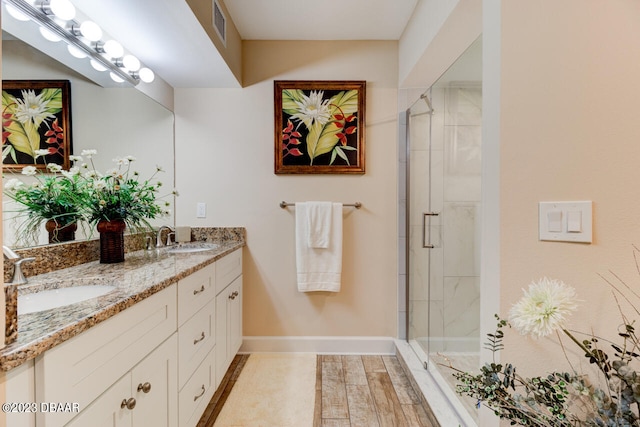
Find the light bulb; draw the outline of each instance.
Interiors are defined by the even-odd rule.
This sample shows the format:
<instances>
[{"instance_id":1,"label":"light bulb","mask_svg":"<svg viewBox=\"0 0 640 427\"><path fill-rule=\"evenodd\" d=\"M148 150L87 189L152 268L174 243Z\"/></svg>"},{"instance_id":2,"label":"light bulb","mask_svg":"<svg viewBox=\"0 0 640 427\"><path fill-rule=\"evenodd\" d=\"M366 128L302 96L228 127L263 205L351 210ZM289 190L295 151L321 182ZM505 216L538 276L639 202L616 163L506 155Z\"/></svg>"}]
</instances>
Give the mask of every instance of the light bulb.
<instances>
[{"instance_id":1,"label":"light bulb","mask_svg":"<svg viewBox=\"0 0 640 427\"><path fill-rule=\"evenodd\" d=\"M141 65L140 62L135 56L131 55L127 55L123 57L122 63L125 69L129 70L130 71L135 71L139 70Z\"/></svg>"},{"instance_id":2,"label":"light bulb","mask_svg":"<svg viewBox=\"0 0 640 427\"><path fill-rule=\"evenodd\" d=\"M21 11L14 6L10 4L6 4L6 8L8 13L15 19L21 21L28 21L31 19Z\"/></svg>"},{"instance_id":3,"label":"light bulb","mask_svg":"<svg viewBox=\"0 0 640 427\"><path fill-rule=\"evenodd\" d=\"M82 59L88 56L87 55L84 51L83 51L75 46L71 45L68 45L67 48L70 54L76 58Z\"/></svg>"},{"instance_id":4,"label":"light bulb","mask_svg":"<svg viewBox=\"0 0 640 427\"><path fill-rule=\"evenodd\" d=\"M76 12L75 8L72 3L68 0L50 0L49 6L54 15L60 19L67 21L72 20L75 16Z\"/></svg>"},{"instance_id":5,"label":"light bulb","mask_svg":"<svg viewBox=\"0 0 640 427\"><path fill-rule=\"evenodd\" d=\"M146 83L150 83L154 80L155 76L152 70L148 68L144 67L139 70L139 76L140 80Z\"/></svg>"},{"instance_id":6,"label":"light bulb","mask_svg":"<svg viewBox=\"0 0 640 427\"><path fill-rule=\"evenodd\" d=\"M121 77L116 74L112 72L110 72L110 76L112 80L118 83L120 83L124 82L124 78L123 80Z\"/></svg>"},{"instance_id":7,"label":"light bulb","mask_svg":"<svg viewBox=\"0 0 640 427\"><path fill-rule=\"evenodd\" d=\"M95 23L91 21L84 21L80 26L80 32L82 36L91 41L97 41L101 39L102 35L102 31L100 27Z\"/></svg>"},{"instance_id":8,"label":"light bulb","mask_svg":"<svg viewBox=\"0 0 640 427\"><path fill-rule=\"evenodd\" d=\"M94 59L91 59L90 62L91 66L96 70L101 72L107 70L107 68L99 62Z\"/></svg>"},{"instance_id":9,"label":"light bulb","mask_svg":"<svg viewBox=\"0 0 640 427\"><path fill-rule=\"evenodd\" d=\"M40 27L39 30L42 36L46 39L52 42L57 42L61 40L61 38L50 30L44 27Z\"/></svg>"},{"instance_id":10,"label":"light bulb","mask_svg":"<svg viewBox=\"0 0 640 427\"><path fill-rule=\"evenodd\" d=\"M114 40L108 40L108 41L104 43L103 48L106 54L111 58L119 58L123 55L124 51L122 45L116 41Z\"/></svg>"}]
</instances>

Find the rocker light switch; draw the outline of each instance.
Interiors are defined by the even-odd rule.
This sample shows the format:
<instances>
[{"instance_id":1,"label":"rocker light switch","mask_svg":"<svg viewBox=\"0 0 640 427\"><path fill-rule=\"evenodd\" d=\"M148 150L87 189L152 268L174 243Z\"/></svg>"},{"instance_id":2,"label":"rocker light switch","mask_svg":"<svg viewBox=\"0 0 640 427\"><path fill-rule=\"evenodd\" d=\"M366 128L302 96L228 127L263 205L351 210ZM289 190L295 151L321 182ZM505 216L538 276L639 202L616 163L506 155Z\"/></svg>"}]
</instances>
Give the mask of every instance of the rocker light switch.
<instances>
[{"instance_id":1,"label":"rocker light switch","mask_svg":"<svg viewBox=\"0 0 640 427\"><path fill-rule=\"evenodd\" d=\"M572 233L580 233L582 230L582 216L580 211L567 211L567 232Z\"/></svg>"},{"instance_id":2,"label":"rocker light switch","mask_svg":"<svg viewBox=\"0 0 640 427\"><path fill-rule=\"evenodd\" d=\"M557 210L547 212L547 230L550 232L562 232L563 229L562 224L562 211Z\"/></svg>"},{"instance_id":3,"label":"rocker light switch","mask_svg":"<svg viewBox=\"0 0 640 427\"><path fill-rule=\"evenodd\" d=\"M543 241L592 243L592 201L571 201L569 202L539 202L539 240Z\"/></svg>"}]
</instances>

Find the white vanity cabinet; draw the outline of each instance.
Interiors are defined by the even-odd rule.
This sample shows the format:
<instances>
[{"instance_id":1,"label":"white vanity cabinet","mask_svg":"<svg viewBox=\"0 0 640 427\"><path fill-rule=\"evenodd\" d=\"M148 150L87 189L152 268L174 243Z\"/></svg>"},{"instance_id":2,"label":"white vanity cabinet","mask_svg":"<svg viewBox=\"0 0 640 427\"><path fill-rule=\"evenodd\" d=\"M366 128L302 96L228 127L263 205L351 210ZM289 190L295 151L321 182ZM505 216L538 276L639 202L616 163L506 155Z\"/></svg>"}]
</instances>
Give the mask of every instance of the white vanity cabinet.
<instances>
[{"instance_id":1,"label":"white vanity cabinet","mask_svg":"<svg viewBox=\"0 0 640 427\"><path fill-rule=\"evenodd\" d=\"M41 403L64 403L77 404L81 412L38 412L36 418L38 427L48 427L63 426L77 416L79 421L69 424L73 426L99 425L92 420L105 420L106 425L116 425L149 426L177 426L176 400L177 380L177 359L175 338L169 339L176 332L177 314L177 298L176 285L172 285L37 357L35 361L35 401ZM150 393L137 392L138 383L151 383ZM145 414L155 412L159 419L150 424L142 419ZM127 408L127 404L132 397L137 402L133 408ZM92 419L91 424L81 423L83 419ZM153 400L157 395L159 400L154 405Z\"/></svg>"},{"instance_id":2,"label":"white vanity cabinet","mask_svg":"<svg viewBox=\"0 0 640 427\"><path fill-rule=\"evenodd\" d=\"M216 387L220 384L226 372L238 351L242 343L242 250L238 249L217 262L216 277L216 288L217 292L216 299L216 364L215 375Z\"/></svg>"},{"instance_id":3,"label":"white vanity cabinet","mask_svg":"<svg viewBox=\"0 0 640 427\"><path fill-rule=\"evenodd\" d=\"M161 427L177 427L177 394L169 391L176 390L175 373L177 363L175 351L177 338L176 333L167 340L93 402L66 426L71 427L138 427L154 426Z\"/></svg>"},{"instance_id":4,"label":"white vanity cabinet","mask_svg":"<svg viewBox=\"0 0 640 427\"><path fill-rule=\"evenodd\" d=\"M195 427L215 392L242 342L242 249L238 249L141 301L13 369L7 373L7 401L37 402L38 410L35 414L7 414L10 427L122 427ZM71 411L42 411L41 404L71 404Z\"/></svg>"},{"instance_id":5,"label":"white vanity cabinet","mask_svg":"<svg viewBox=\"0 0 640 427\"><path fill-rule=\"evenodd\" d=\"M35 373L34 360L30 360L17 367L6 372L6 381L5 386L6 398L6 402L19 403L35 403L35 381L34 377ZM18 411L18 408L14 408L17 412L8 412L5 414L6 418L6 425L13 427L36 427L36 411Z\"/></svg>"},{"instance_id":6,"label":"white vanity cabinet","mask_svg":"<svg viewBox=\"0 0 640 427\"><path fill-rule=\"evenodd\" d=\"M215 274L218 261L178 281L178 357L179 361L178 372L178 403L179 427L191 427L196 425L215 391L214 375L215 359L214 345L216 345L215 326Z\"/></svg>"}]
</instances>

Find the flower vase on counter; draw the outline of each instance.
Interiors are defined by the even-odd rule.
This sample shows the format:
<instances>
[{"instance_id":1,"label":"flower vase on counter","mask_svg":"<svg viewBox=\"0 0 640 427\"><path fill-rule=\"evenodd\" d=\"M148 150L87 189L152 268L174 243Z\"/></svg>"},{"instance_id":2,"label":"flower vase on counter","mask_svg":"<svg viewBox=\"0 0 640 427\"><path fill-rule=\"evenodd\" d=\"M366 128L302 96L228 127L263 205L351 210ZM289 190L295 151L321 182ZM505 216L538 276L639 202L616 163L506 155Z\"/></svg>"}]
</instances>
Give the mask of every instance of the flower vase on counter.
<instances>
[{"instance_id":1,"label":"flower vase on counter","mask_svg":"<svg viewBox=\"0 0 640 427\"><path fill-rule=\"evenodd\" d=\"M100 220L97 224L97 230L100 235L100 263L118 263L124 261L125 246L124 245L124 231L126 227L125 221L120 219L113 220Z\"/></svg>"},{"instance_id":2,"label":"flower vase on counter","mask_svg":"<svg viewBox=\"0 0 640 427\"><path fill-rule=\"evenodd\" d=\"M77 223L75 222L69 223L64 225L60 225L57 220L53 219L49 219L45 224L45 228L48 233L48 239L49 243L58 243L71 241L75 241L75 233L77 229Z\"/></svg>"}]
</instances>

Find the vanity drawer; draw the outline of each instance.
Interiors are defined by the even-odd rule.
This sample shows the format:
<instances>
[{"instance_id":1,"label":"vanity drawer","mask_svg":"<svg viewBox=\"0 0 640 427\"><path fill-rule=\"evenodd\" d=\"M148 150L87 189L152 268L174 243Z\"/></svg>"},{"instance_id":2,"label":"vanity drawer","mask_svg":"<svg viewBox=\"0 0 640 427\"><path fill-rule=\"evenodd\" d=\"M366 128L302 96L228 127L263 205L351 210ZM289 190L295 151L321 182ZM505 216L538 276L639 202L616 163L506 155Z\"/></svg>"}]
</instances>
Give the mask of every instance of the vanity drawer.
<instances>
[{"instance_id":1,"label":"vanity drawer","mask_svg":"<svg viewBox=\"0 0 640 427\"><path fill-rule=\"evenodd\" d=\"M212 299L208 304L199 311L183 325L179 329L179 344L178 348L179 372L179 390L183 387L194 371L215 345L215 299Z\"/></svg>"},{"instance_id":2,"label":"vanity drawer","mask_svg":"<svg viewBox=\"0 0 640 427\"><path fill-rule=\"evenodd\" d=\"M216 261L215 281L216 291L216 295L220 293L224 289L236 278L242 273L242 249L238 249L233 252Z\"/></svg>"},{"instance_id":3,"label":"vanity drawer","mask_svg":"<svg viewBox=\"0 0 640 427\"><path fill-rule=\"evenodd\" d=\"M36 358L35 368L36 402L77 402L80 408L84 408L125 374L136 364L171 335L176 329L176 286L172 285L67 341L51 349ZM37 424L44 426L62 425L76 414L68 412L38 412Z\"/></svg>"},{"instance_id":4,"label":"vanity drawer","mask_svg":"<svg viewBox=\"0 0 640 427\"><path fill-rule=\"evenodd\" d=\"M181 325L195 314L198 310L206 305L215 295L214 281L215 277L216 265L215 263L197 271L178 282L178 325Z\"/></svg>"},{"instance_id":5,"label":"vanity drawer","mask_svg":"<svg viewBox=\"0 0 640 427\"><path fill-rule=\"evenodd\" d=\"M192 427L196 426L200 418L205 410L215 391L215 351L211 351L206 357L179 393L178 401L179 413L179 427Z\"/></svg>"}]
</instances>

